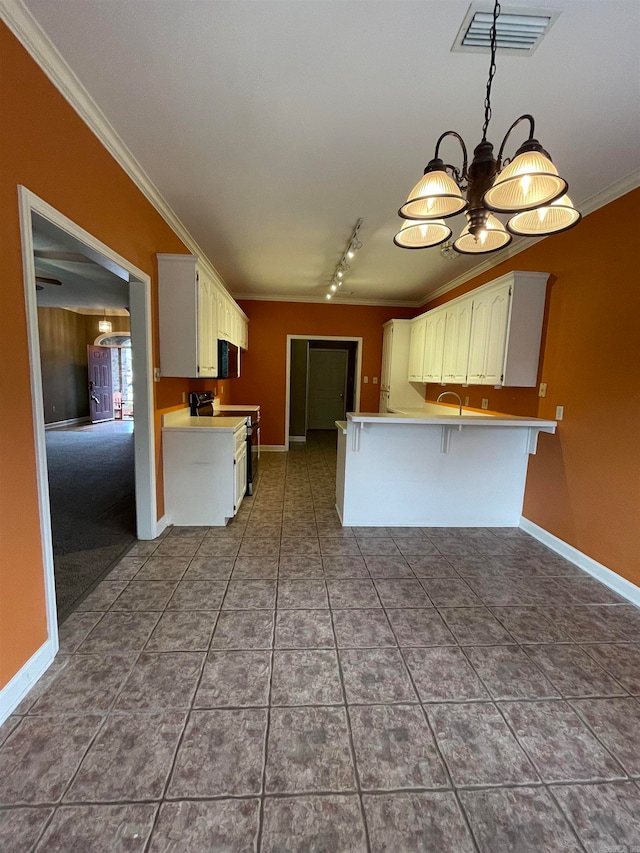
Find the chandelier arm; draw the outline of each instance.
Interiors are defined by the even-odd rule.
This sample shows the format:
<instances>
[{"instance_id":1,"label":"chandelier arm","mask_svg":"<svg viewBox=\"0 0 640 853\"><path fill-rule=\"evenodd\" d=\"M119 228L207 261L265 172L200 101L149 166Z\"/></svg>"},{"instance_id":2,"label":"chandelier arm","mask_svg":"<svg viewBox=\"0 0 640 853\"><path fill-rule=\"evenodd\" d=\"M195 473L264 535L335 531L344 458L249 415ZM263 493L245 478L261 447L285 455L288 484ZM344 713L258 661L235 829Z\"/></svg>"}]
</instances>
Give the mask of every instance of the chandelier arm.
<instances>
[{"instance_id":1,"label":"chandelier arm","mask_svg":"<svg viewBox=\"0 0 640 853\"><path fill-rule=\"evenodd\" d=\"M458 183L467 176L467 170L468 158L466 146L461 135L454 131L448 130L442 134L437 141L435 150L434 159L439 159L439 148L442 141L448 136L456 138L460 144L463 154L463 163L461 171L449 164L445 164L445 168L450 169L454 175L455 179Z\"/></svg>"},{"instance_id":2,"label":"chandelier arm","mask_svg":"<svg viewBox=\"0 0 640 853\"><path fill-rule=\"evenodd\" d=\"M498 171L500 171L503 165L502 159L504 148L509 137L512 132L521 122L525 120L529 121L530 127L528 140L534 139L535 123L534 117L529 114L524 114L514 121L507 131L500 146L497 159Z\"/></svg>"}]
</instances>

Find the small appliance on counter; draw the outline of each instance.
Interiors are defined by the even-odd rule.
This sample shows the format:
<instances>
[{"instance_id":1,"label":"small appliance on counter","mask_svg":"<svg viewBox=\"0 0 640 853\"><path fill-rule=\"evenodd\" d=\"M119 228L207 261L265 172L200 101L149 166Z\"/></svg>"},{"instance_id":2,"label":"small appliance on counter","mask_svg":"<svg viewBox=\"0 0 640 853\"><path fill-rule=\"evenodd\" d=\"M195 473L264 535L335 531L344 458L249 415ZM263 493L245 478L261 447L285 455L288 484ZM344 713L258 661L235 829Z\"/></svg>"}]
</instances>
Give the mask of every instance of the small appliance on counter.
<instances>
[{"instance_id":1,"label":"small appliance on counter","mask_svg":"<svg viewBox=\"0 0 640 853\"><path fill-rule=\"evenodd\" d=\"M246 416L247 430L247 494L253 495L253 485L256 481L260 455L260 410L258 406L249 406L245 409L239 405L220 408L216 407L217 399L212 391L207 391L198 393L192 391L189 395L189 401L190 413L192 417L211 417Z\"/></svg>"}]
</instances>

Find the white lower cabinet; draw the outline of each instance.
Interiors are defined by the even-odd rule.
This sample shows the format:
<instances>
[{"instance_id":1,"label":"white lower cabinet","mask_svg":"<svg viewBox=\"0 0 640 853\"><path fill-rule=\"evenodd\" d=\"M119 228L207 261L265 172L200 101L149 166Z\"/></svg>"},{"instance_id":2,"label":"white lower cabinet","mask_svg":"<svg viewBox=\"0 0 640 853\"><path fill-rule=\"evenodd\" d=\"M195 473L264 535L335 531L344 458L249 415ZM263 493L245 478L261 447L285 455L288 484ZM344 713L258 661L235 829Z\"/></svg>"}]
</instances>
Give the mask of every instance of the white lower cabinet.
<instances>
[{"instance_id":1,"label":"white lower cabinet","mask_svg":"<svg viewBox=\"0 0 640 853\"><path fill-rule=\"evenodd\" d=\"M246 491L247 473L247 459L246 422L234 429L182 427L165 427L162 432L164 472L165 513L171 524L183 526L224 526L237 512Z\"/></svg>"}]
</instances>

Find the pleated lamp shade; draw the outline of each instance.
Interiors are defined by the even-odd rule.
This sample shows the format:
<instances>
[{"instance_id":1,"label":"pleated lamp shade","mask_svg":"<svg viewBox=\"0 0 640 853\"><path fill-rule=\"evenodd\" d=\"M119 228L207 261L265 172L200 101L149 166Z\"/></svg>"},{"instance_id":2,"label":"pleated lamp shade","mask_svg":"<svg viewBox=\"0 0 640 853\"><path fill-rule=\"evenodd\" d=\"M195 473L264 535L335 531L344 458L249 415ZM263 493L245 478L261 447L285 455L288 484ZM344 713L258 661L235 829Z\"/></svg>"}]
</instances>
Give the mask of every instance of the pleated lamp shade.
<instances>
[{"instance_id":1,"label":"pleated lamp shade","mask_svg":"<svg viewBox=\"0 0 640 853\"><path fill-rule=\"evenodd\" d=\"M498 212L517 213L539 207L550 203L564 194L568 186L567 182L561 178L551 160L539 151L526 151L516 156L513 160L496 178L492 187L484 194L483 202L487 208Z\"/></svg>"},{"instance_id":2,"label":"pleated lamp shade","mask_svg":"<svg viewBox=\"0 0 640 853\"><path fill-rule=\"evenodd\" d=\"M441 244L450 238L452 234L451 228L442 220L424 221L407 220L394 238L394 243L401 248L414 249L429 248Z\"/></svg>"},{"instance_id":3,"label":"pleated lamp shade","mask_svg":"<svg viewBox=\"0 0 640 853\"><path fill-rule=\"evenodd\" d=\"M467 202L463 197L459 187L456 183L446 172L437 170L427 172L411 191L407 200L399 210L399 215L405 219L416 220L426 220L447 218L464 210L467 206Z\"/></svg>"},{"instance_id":4,"label":"pleated lamp shade","mask_svg":"<svg viewBox=\"0 0 640 853\"><path fill-rule=\"evenodd\" d=\"M508 221L507 228L512 234L524 236L542 236L565 231L577 224L582 218L581 214L574 207L568 196L564 195L547 206L540 207L534 210L518 213Z\"/></svg>"},{"instance_id":5,"label":"pleated lamp shade","mask_svg":"<svg viewBox=\"0 0 640 853\"><path fill-rule=\"evenodd\" d=\"M469 225L465 226L458 239L454 241L453 246L456 251L462 254L479 254L497 251L505 247L512 241L512 237L497 218L489 213L485 228L477 238L469 232Z\"/></svg>"}]
</instances>

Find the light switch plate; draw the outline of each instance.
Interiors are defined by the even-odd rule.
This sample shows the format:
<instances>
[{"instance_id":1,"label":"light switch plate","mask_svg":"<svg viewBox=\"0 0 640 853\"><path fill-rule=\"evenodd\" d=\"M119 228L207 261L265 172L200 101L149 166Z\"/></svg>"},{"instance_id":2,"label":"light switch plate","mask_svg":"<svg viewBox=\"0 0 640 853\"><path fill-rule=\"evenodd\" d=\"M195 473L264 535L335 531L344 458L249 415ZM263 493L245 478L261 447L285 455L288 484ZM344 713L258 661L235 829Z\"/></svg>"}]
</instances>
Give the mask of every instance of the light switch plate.
<instances>
[{"instance_id":1,"label":"light switch plate","mask_svg":"<svg viewBox=\"0 0 640 853\"><path fill-rule=\"evenodd\" d=\"M547 391L547 383L542 382L539 386L539 397L544 398L542 397L546 397Z\"/></svg>"},{"instance_id":2,"label":"light switch plate","mask_svg":"<svg viewBox=\"0 0 640 853\"><path fill-rule=\"evenodd\" d=\"M154 382L159 382L161 379L161 375L160 368L155 366L153 370Z\"/></svg>"},{"instance_id":3,"label":"light switch plate","mask_svg":"<svg viewBox=\"0 0 640 853\"><path fill-rule=\"evenodd\" d=\"M564 407L562 406L557 406L556 409L556 414L555 416L556 420L563 420L564 411Z\"/></svg>"},{"instance_id":4,"label":"light switch plate","mask_svg":"<svg viewBox=\"0 0 640 853\"><path fill-rule=\"evenodd\" d=\"M488 409L488 402L489 402L487 398L482 398L481 404L481 408L484 409Z\"/></svg>"},{"instance_id":5,"label":"light switch plate","mask_svg":"<svg viewBox=\"0 0 640 853\"><path fill-rule=\"evenodd\" d=\"M378 377L376 376L374 377L373 378L373 384L376 385L378 384Z\"/></svg>"},{"instance_id":6,"label":"light switch plate","mask_svg":"<svg viewBox=\"0 0 640 853\"><path fill-rule=\"evenodd\" d=\"M368 384L369 378L368 376L364 376L363 378L363 382L364 384Z\"/></svg>"}]
</instances>

